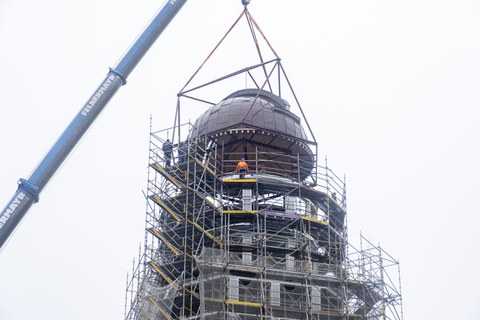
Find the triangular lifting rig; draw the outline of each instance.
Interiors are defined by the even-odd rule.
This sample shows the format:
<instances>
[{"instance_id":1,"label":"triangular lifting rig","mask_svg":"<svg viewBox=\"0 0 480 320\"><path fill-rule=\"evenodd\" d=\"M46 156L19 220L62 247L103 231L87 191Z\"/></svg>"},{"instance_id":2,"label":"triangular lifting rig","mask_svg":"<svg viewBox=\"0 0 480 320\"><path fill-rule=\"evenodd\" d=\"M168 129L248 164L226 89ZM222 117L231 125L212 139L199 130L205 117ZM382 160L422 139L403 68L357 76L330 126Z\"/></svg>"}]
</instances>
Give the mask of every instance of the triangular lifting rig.
<instances>
[{"instance_id":1,"label":"triangular lifting rig","mask_svg":"<svg viewBox=\"0 0 480 320\"><path fill-rule=\"evenodd\" d=\"M258 90L257 95L253 101L251 107L245 115L243 121L248 117L261 91L259 90L266 90L282 98L282 85L284 81L300 112L309 132L309 139L301 141L310 146L315 150L315 162L317 162L318 156L318 145L315 137L298 99L281 62L281 59L264 34L248 9L249 0L242 0L244 9L232 25L181 89L177 95L177 99L172 138L173 142L176 139L181 142L181 98L187 98L212 106L219 102L212 102L191 94L196 91L234 77L244 74L252 81ZM234 28L238 25L242 18L245 18L258 56L259 63L240 69L223 76L190 88L189 86L220 46L231 33ZM265 61L262 53L257 31L273 55L273 59ZM260 68L263 79L258 80L258 73L256 76L252 73ZM317 163L315 163L314 170L316 171ZM274 81L277 82L274 86Z\"/></svg>"}]
</instances>

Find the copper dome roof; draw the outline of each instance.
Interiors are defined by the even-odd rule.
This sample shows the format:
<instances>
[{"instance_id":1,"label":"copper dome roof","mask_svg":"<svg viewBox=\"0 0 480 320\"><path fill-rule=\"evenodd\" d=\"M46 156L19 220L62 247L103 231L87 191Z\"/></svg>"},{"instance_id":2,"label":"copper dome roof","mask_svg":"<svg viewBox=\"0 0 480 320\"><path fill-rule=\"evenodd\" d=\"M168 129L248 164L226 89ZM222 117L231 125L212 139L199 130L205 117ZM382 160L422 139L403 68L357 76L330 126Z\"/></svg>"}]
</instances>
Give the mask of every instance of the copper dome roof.
<instances>
[{"instance_id":1,"label":"copper dome roof","mask_svg":"<svg viewBox=\"0 0 480 320\"><path fill-rule=\"evenodd\" d=\"M286 101L275 95L266 91L255 89L245 89L233 93L217 104L208 109L205 113L198 118L190 135L191 139L199 136L210 135L226 129L239 128L251 128L262 129L274 133L302 140L307 140L307 137L300 123L300 118L289 111L290 107Z\"/></svg>"},{"instance_id":2,"label":"copper dome roof","mask_svg":"<svg viewBox=\"0 0 480 320\"><path fill-rule=\"evenodd\" d=\"M208 139L214 140L217 146L217 158L222 159L226 172L232 165L231 172L235 167L235 163L244 157L248 160L249 166L254 163L256 171L286 176L296 179L300 176L302 180L310 173L314 166L314 154L308 145L309 141L302 127L300 118L289 111L290 107L286 101L271 93L256 89L244 89L230 95L217 104L211 107L198 118L189 134L189 139L196 140Z\"/></svg>"}]
</instances>

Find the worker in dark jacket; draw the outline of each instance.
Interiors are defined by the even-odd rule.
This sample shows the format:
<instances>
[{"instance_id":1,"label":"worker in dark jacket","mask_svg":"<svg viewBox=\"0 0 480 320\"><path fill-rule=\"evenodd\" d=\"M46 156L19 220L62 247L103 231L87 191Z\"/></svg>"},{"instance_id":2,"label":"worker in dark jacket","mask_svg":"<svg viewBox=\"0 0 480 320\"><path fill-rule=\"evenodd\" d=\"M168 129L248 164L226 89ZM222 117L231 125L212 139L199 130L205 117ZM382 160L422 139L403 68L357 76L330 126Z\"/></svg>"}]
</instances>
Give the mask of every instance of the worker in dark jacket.
<instances>
[{"instance_id":1,"label":"worker in dark jacket","mask_svg":"<svg viewBox=\"0 0 480 320\"><path fill-rule=\"evenodd\" d=\"M172 145L169 139L167 138L162 147L162 150L164 154L166 167L167 166L170 166L171 162L172 152Z\"/></svg>"},{"instance_id":2,"label":"worker in dark jacket","mask_svg":"<svg viewBox=\"0 0 480 320\"><path fill-rule=\"evenodd\" d=\"M181 163L185 162L188 150L187 141L183 141L179 143L178 152L178 162Z\"/></svg>"},{"instance_id":3,"label":"worker in dark jacket","mask_svg":"<svg viewBox=\"0 0 480 320\"><path fill-rule=\"evenodd\" d=\"M245 158L241 158L241 161L238 162L236 167L235 172L239 173L241 179L243 179L244 178L246 173L249 172L248 164L246 163Z\"/></svg>"}]
</instances>

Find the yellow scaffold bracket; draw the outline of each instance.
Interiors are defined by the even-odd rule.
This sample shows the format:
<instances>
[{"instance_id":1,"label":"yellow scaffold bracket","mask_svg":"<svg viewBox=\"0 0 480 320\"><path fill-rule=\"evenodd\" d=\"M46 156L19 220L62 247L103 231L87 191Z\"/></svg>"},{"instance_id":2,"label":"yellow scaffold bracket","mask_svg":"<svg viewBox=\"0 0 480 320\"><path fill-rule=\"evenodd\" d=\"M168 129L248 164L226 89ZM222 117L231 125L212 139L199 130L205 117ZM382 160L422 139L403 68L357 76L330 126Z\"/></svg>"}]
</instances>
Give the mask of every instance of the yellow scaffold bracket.
<instances>
[{"instance_id":1,"label":"yellow scaffold bracket","mask_svg":"<svg viewBox=\"0 0 480 320\"><path fill-rule=\"evenodd\" d=\"M248 179L226 179L222 181L225 183L254 183L258 180L254 178L250 178Z\"/></svg>"},{"instance_id":2,"label":"yellow scaffold bracket","mask_svg":"<svg viewBox=\"0 0 480 320\"><path fill-rule=\"evenodd\" d=\"M151 164L154 168L155 169L163 175L171 182L180 189L184 188L183 187L183 185L181 184L173 177L167 172L165 168L158 163Z\"/></svg>"},{"instance_id":3,"label":"yellow scaffold bracket","mask_svg":"<svg viewBox=\"0 0 480 320\"><path fill-rule=\"evenodd\" d=\"M326 221L324 221L316 219L310 217L306 217L302 216L301 219L308 221L325 225L328 225L328 222Z\"/></svg>"},{"instance_id":4,"label":"yellow scaffold bracket","mask_svg":"<svg viewBox=\"0 0 480 320\"><path fill-rule=\"evenodd\" d=\"M155 300L153 297L149 296L147 298L162 314L166 319L171 320L173 319L163 310L163 309Z\"/></svg>"},{"instance_id":5,"label":"yellow scaffold bracket","mask_svg":"<svg viewBox=\"0 0 480 320\"><path fill-rule=\"evenodd\" d=\"M150 261L149 264L165 279L175 290L179 290L180 289L168 276L164 274L156 264L152 261Z\"/></svg>"},{"instance_id":6,"label":"yellow scaffold bracket","mask_svg":"<svg viewBox=\"0 0 480 320\"><path fill-rule=\"evenodd\" d=\"M214 241L214 242L218 244L221 249L223 246L223 244L219 241L218 240L214 235L210 233L202 227L197 223L196 222L189 219L186 220L202 232L208 237Z\"/></svg>"},{"instance_id":7,"label":"yellow scaffold bracket","mask_svg":"<svg viewBox=\"0 0 480 320\"><path fill-rule=\"evenodd\" d=\"M160 198L156 195L151 195L152 199L170 214L175 220L179 222L183 220L175 214Z\"/></svg>"},{"instance_id":8,"label":"yellow scaffold bracket","mask_svg":"<svg viewBox=\"0 0 480 320\"><path fill-rule=\"evenodd\" d=\"M223 210L223 213L226 214L257 214L257 210Z\"/></svg>"},{"instance_id":9,"label":"yellow scaffold bracket","mask_svg":"<svg viewBox=\"0 0 480 320\"><path fill-rule=\"evenodd\" d=\"M239 305L255 307L261 307L262 305L261 303L253 302L242 301L238 300L229 299L225 301L227 302L225 303L233 305Z\"/></svg>"},{"instance_id":10,"label":"yellow scaffold bracket","mask_svg":"<svg viewBox=\"0 0 480 320\"><path fill-rule=\"evenodd\" d=\"M181 254L172 244L168 242L164 236L157 230L157 229L153 228L148 229L158 238L177 256L178 256Z\"/></svg>"}]
</instances>

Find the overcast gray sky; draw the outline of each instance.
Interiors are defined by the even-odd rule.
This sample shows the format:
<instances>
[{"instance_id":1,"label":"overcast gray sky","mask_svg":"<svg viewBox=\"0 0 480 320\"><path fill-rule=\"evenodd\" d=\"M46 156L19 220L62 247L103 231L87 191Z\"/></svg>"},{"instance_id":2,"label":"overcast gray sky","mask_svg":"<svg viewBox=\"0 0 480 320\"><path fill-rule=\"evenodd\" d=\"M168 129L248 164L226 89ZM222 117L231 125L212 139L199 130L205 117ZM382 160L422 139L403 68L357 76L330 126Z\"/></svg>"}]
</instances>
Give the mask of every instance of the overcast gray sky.
<instances>
[{"instance_id":1,"label":"overcast gray sky","mask_svg":"<svg viewBox=\"0 0 480 320\"><path fill-rule=\"evenodd\" d=\"M405 319L478 319L479 287L477 248L480 243L478 185L480 178L479 121L480 89L480 2L471 0L341 1L301 1L253 0L249 9L280 57L319 143L321 157L328 156L329 164L336 173L347 176L349 234L351 242L357 243L360 232L374 243L378 243L401 263ZM146 186L149 124L151 114L154 130L172 125L177 93L243 9L239 0L193 0L188 2L129 78L128 84L120 89L78 147L41 195L0 255L0 320L46 319L51 320L122 319L124 310L125 278L143 240L145 203L142 193ZM119 1L105 0L70 2L56 0L34 1L0 0L0 151L0 206L4 206L15 192L17 179L27 177L138 34L163 3L151 0ZM192 121L204 110L191 111Z\"/></svg>"}]
</instances>

